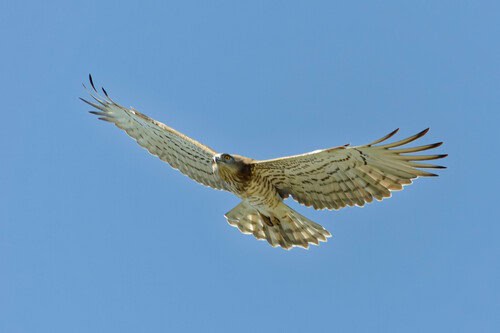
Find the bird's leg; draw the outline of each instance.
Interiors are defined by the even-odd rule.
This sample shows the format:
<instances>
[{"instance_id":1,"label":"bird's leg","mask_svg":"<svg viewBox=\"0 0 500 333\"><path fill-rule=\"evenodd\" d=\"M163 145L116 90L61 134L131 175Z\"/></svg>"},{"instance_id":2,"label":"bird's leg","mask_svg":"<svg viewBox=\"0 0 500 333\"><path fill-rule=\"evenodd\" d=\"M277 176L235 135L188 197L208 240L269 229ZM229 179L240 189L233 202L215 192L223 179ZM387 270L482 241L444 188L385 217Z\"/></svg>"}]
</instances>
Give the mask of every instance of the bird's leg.
<instances>
[{"instance_id":1,"label":"bird's leg","mask_svg":"<svg viewBox=\"0 0 500 333\"><path fill-rule=\"evenodd\" d=\"M264 222L264 223L270 227L277 226L275 225L280 225L280 221L279 219L272 215L269 217L259 212L260 216Z\"/></svg>"},{"instance_id":2,"label":"bird's leg","mask_svg":"<svg viewBox=\"0 0 500 333\"><path fill-rule=\"evenodd\" d=\"M271 218L259 212L260 216L264 222L264 223L270 227L274 226L273 225L273 221L272 223Z\"/></svg>"}]
</instances>

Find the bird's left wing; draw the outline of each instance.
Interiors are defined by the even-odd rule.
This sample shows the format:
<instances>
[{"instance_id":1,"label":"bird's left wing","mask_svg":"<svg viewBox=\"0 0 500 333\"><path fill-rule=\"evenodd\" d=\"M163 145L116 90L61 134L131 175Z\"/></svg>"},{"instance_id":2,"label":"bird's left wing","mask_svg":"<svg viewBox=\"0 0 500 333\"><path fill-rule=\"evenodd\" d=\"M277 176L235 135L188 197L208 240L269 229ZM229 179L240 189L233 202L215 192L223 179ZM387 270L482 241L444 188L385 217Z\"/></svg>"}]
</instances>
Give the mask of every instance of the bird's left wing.
<instances>
[{"instance_id":1,"label":"bird's left wing","mask_svg":"<svg viewBox=\"0 0 500 333\"><path fill-rule=\"evenodd\" d=\"M212 149L177 131L131 108L126 108L116 103L108 96L107 92L103 89L104 97L100 96L95 88L91 76L89 76L90 83L94 92L89 92L94 101L82 100L99 111L89 111L100 117L99 119L113 123L119 128L123 130L130 136L136 140L138 144L146 149L151 153L192 179L206 186L222 190L227 190L224 183L218 176L214 174L212 167L212 159L216 152Z\"/></svg>"},{"instance_id":2,"label":"bird's left wing","mask_svg":"<svg viewBox=\"0 0 500 333\"><path fill-rule=\"evenodd\" d=\"M402 189L404 185L412 184L412 179L423 176L437 176L435 174L422 170L428 168L445 168L441 166L419 162L442 158L448 155L417 155L408 153L420 152L440 146L442 142L417 147L401 148L405 144L415 141L427 133L427 129L415 135L396 142L377 145L393 136L398 129L380 139L366 145L352 147L347 145L304 154L263 161L256 161L253 165L253 171L266 178L275 186L282 197L291 196L300 203L318 209L338 209L348 206L362 206L367 202L372 202L374 198L381 200L391 196L391 191Z\"/></svg>"}]
</instances>

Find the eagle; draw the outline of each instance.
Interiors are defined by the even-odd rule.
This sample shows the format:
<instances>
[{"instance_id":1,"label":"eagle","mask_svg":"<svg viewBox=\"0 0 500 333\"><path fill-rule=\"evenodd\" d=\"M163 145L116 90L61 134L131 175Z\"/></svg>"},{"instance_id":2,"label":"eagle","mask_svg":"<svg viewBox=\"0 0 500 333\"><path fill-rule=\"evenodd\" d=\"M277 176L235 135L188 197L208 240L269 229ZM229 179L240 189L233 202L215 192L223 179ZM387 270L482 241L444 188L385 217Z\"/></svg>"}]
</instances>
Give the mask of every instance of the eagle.
<instances>
[{"instance_id":1,"label":"eagle","mask_svg":"<svg viewBox=\"0 0 500 333\"><path fill-rule=\"evenodd\" d=\"M425 151L441 146L442 142L412 147L402 147L422 137L428 132L428 128L414 135L395 142L386 143L399 129L395 130L381 138L368 144L357 146L344 145L297 155L267 160L258 160L234 154L220 153L164 124L149 117L132 108L123 107L111 99L105 89L101 88L104 95L99 94L89 74L89 79L92 90L86 88L92 100L80 99L95 109L91 113L123 130L141 146L188 177L205 186L230 192L242 199L238 205L225 214L228 223L246 234L251 234L259 240L265 240L272 246L289 250L294 247L309 248L310 244L318 245L332 236L323 226L312 221L285 204L284 200L289 197L306 206L319 210L337 210L347 206L362 206L373 201L391 197L391 192L401 190L418 177L430 177L438 175L422 169L442 169L446 167L425 162L446 157L446 154L422 155L412 153Z\"/></svg>"}]
</instances>

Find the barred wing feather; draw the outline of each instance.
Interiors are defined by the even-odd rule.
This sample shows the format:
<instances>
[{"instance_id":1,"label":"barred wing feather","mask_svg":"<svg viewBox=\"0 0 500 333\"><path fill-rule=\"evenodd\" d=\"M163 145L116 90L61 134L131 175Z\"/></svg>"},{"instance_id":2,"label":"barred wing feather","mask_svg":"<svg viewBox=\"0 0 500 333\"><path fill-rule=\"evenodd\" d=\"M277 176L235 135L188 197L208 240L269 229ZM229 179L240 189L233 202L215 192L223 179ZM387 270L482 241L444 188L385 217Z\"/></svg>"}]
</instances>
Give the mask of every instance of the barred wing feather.
<instances>
[{"instance_id":1,"label":"barred wing feather","mask_svg":"<svg viewBox=\"0 0 500 333\"><path fill-rule=\"evenodd\" d=\"M212 159L216 152L212 149L173 129L131 108L126 108L116 103L110 97L103 88L104 98L98 94L92 81L92 77L89 75L90 83L94 92L89 92L93 101L82 100L99 111L89 111L92 113L99 116L99 119L113 123L119 128L123 130L130 136L136 140L138 144L146 149L151 153L192 179L202 184L216 189L227 190L224 184L217 175L213 174L212 163Z\"/></svg>"},{"instance_id":2,"label":"barred wing feather","mask_svg":"<svg viewBox=\"0 0 500 333\"><path fill-rule=\"evenodd\" d=\"M400 147L420 138L426 134L429 128L415 135L396 142L378 145L392 137L398 129L380 139L366 145L358 146L342 146L294 156L255 162L254 167L255 171L267 177L283 197L291 196L298 202L307 206L312 206L316 209L338 209L348 206L362 206L368 202L372 202L374 198L380 200L391 196L391 191L402 190L405 185L411 184L414 178L427 176L437 175L420 169L431 168L445 168L438 165L416 162L443 158L448 155L424 155L406 154L424 151L438 147L442 142L417 147L405 148Z\"/></svg>"}]
</instances>

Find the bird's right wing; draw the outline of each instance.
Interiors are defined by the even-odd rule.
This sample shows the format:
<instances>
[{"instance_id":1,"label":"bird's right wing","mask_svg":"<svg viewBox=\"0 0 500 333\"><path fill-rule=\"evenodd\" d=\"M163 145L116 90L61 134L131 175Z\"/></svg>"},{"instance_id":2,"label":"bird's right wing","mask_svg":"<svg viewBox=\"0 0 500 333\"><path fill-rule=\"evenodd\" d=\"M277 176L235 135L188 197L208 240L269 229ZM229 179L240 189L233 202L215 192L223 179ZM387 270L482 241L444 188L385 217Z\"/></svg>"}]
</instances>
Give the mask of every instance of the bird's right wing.
<instances>
[{"instance_id":1,"label":"bird's right wing","mask_svg":"<svg viewBox=\"0 0 500 333\"><path fill-rule=\"evenodd\" d=\"M138 144L146 149L151 153L192 179L206 186L221 190L227 190L225 184L218 176L214 174L212 167L212 159L216 152L212 149L177 131L131 108L126 108L118 104L111 100L105 90L103 90L105 97L101 97L97 92L90 76L89 77L90 83L94 92L89 94L96 102L92 102L82 99L85 102L99 111L89 111L100 117L99 119L113 123L119 128L123 130L130 136L136 140Z\"/></svg>"}]
</instances>

